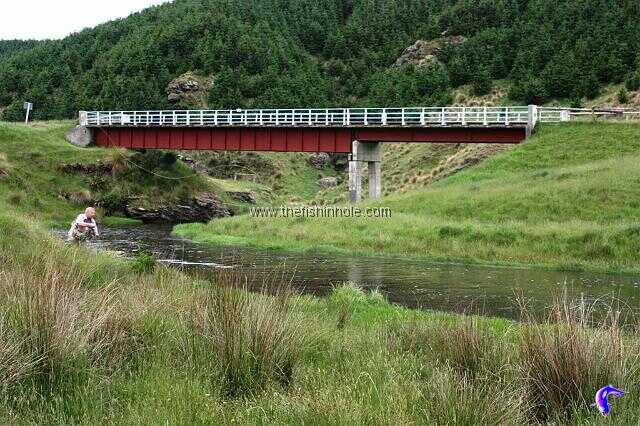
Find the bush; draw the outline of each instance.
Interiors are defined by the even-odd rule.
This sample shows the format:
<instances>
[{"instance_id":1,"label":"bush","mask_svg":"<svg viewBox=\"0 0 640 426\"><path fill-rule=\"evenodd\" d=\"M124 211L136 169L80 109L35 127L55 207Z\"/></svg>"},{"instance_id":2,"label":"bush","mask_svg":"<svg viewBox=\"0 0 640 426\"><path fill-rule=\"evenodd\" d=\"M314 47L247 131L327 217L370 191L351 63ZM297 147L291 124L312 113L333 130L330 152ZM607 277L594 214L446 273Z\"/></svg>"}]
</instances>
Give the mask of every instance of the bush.
<instances>
[{"instance_id":1,"label":"bush","mask_svg":"<svg viewBox=\"0 0 640 426\"><path fill-rule=\"evenodd\" d=\"M626 89L625 87L621 88L617 95L618 102L622 104L627 104L629 101L629 95Z\"/></svg>"}]
</instances>

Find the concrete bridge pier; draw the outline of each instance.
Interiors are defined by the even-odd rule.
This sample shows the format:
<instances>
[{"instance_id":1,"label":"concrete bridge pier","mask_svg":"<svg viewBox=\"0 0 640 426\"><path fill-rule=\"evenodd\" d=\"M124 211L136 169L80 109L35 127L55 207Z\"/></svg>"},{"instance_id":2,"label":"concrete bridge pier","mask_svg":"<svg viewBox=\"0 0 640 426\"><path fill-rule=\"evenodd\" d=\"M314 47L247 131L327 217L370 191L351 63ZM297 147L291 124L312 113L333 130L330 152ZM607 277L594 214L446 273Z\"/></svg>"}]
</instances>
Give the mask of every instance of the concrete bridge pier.
<instances>
[{"instance_id":1,"label":"concrete bridge pier","mask_svg":"<svg viewBox=\"0 0 640 426\"><path fill-rule=\"evenodd\" d=\"M381 184L382 142L368 142L352 141L352 152L349 163L349 201L352 203L357 203L361 201L362 195L361 163L367 162L368 170L369 198L374 199L380 198L382 185Z\"/></svg>"}]
</instances>

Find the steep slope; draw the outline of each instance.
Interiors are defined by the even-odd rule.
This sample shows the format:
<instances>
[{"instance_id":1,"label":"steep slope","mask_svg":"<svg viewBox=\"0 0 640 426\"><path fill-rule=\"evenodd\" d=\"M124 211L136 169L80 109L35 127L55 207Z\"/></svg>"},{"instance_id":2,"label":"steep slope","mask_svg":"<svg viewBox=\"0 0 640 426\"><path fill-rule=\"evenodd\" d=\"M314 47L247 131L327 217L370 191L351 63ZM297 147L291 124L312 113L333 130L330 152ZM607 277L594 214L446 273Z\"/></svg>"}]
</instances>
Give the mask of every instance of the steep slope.
<instances>
[{"instance_id":1,"label":"steep slope","mask_svg":"<svg viewBox=\"0 0 640 426\"><path fill-rule=\"evenodd\" d=\"M171 155L164 155L157 151L148 155L135 154L117 150L108 150L96 148L78 148L67 143L63 135L71 128L72 122L58 122L38 123L28 126L0 122L0 203L13 206L18 213L53 224L65 224L79 210L89 204L97 204L103 207L103 214L124 215L126 205L150 207L172 205L195 197L202 193L217 193L222 201L228 200L220 187L203 176L195 173ZM121 219L108 218L112 223Z\"/></svg>"},{"instance_id":2,"label":"steep slope","mask_svg":"<svg viewBox=\"0 0 640 426\"><path fill-rule=\"evenodd\" d=\"M362 207L382 207L391 209L391 218L262 218L246 216L211 222L207 225L178 226L177 233L195 239L217 243L221 241L302 250L320 248L380 255L396 255L446 260L508 264L536 264L566 268L587 268L613 270L640 269L637 254L640 249L640 237L637 217L640 197L640 169L636 166L640 160L640 125L618 123L571 123L572 124L542 126L535 136L525 143L495 156L483 163L426 187L387 197L376 203L366 203Z\"/></svg>"}]
</instances>

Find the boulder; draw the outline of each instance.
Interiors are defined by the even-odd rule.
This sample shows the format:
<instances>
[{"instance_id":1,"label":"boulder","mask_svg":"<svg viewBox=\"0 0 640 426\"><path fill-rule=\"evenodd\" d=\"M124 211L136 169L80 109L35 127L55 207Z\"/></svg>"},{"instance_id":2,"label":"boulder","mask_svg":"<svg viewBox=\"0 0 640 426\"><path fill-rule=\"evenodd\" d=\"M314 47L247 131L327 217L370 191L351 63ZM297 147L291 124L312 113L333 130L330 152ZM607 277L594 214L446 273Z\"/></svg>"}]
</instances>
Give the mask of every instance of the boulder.
<instances>
[{"instance_id":1,"label":"boulder","mask_svg":"<svg viewBox=\"0 0 640 426\"><path fill-rule=\"evenodd\" d=\"M126 206L125 211L128 217L140 220L145 223L162 222L178 223L197 222L207 222L213 218L217 218L231 216L232 212L225 206L215 194L209 193L204 193L193 198L174 205L161 206L152 208L137 207L130 205Z\"/></svg>"},{"instance_id":2,"label":"boulder","mask_svg":"<svg viewBox=\"0 0 640 426\"><path fill-rule=\"evenodd\" d=\"M325 177L318 180L318 185L322 188L328 188L335 187L337 186L339 182L337 177Z\"/></svg>"},{"instance_id":3,"label":"boulder","mask_svg":"<svg viewBox=\"0 0 640 426\"><path fill-rule=\"evenodd\" d=\"M309 158L309 161L312 166L317 169L324 169L330 162L330 158L329 154L325 153L314 153L316 154L311 154Z\"/></svg>"},{"instance_id":4,"label":"boulder","mask_svg":"<svg viewBox=\"0 0 640 426\"><path fill-rule=\"evenodd\" d=\"M65 138L68 142L76 146L85 147L91 145L95 142L95 130L84 126L77 126L70 131L66 133Z\"/></svg>"}]
</instances>

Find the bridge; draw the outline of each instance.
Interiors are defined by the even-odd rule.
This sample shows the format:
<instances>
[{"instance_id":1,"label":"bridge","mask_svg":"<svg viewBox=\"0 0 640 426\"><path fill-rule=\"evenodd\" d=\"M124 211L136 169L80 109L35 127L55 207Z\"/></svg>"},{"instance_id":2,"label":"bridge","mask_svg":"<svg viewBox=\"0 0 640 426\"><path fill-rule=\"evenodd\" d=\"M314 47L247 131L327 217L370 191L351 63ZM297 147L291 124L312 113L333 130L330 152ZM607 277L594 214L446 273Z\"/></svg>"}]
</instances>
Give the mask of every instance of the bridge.
<instances>
[{"instance_id":1,"label":"bridge","mask_svg":"<svg viewBox=\"0 0 640 426\"><path fill-rule=\"evenodd\" d=\"M349 181L350 201L360 201L361 185L360 163L368 162L370 198L379 198L381 191L380 162L383 142L454 143L520 143L529 136L538 122L566 122L569 118L566 110L530 106L489 107L369 108L295 109L259 109L140 111L83 111L79 113L80 127L69 135L69 139L80 145L94 144L103 147L120 147L134 149L207 150L349 153Z\"/></svg>"}]
</instances>

